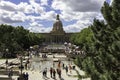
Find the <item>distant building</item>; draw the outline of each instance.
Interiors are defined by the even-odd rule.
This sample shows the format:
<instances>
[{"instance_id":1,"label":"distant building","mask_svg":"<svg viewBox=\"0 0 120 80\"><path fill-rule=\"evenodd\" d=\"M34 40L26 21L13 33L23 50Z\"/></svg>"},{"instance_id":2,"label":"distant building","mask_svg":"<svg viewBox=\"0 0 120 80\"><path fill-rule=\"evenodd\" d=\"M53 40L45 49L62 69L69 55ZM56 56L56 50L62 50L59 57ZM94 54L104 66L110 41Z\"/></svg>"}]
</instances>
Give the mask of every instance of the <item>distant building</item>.
<instances>
[{"instance_id":1,"label":"distant building","mask_svg":"<svg viewBox=\"0 0 120 80\"><path fill-rule=\"evenodd\" d=\"M70 38L71 34L74 34L72 33L67 33L64 31L62 22L59 17L59 15L57 15L55 23L53 25L52 31L49 32L51 33L39 33L42 34L44 38L43 42L46 43L50 44L48 43L52 44L50 43L55 43L60 44L66 42L70 42Z\"/></svg>"}]
</instances>

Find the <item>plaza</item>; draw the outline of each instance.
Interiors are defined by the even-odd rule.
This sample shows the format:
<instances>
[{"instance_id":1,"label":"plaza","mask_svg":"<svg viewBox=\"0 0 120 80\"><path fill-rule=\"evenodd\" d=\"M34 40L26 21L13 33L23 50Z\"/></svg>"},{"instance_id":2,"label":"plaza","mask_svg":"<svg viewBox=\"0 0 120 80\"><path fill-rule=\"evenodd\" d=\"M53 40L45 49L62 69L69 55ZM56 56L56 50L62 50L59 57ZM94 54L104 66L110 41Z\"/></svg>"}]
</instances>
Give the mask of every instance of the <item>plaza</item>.
<instances>
[{"instance_id":1,"label":"plaza","mask_svg":"<svg viewBox=\"0 0 120 80\"><path fill-rule=\"evenodd\" d=\"M77 70L81 75L85 75L84 71L80 70L74 63L71 59L71 61L68 61L67 57L65 55L61 54L54 54L54 58L53 59L53 55L47 55L47 58L45 59L40 56L39 57L34 55L32 57L30 60L29 67L28 65L27 69L24 68L22 72L23 73L28 73L29 75L29 76L28 80L78 80L77 74L78 75L76 71ZM56 79L51 78L50 75L50 67L54 68L56 70L58 66L57 67L58 63L58 60L62 61L61 62L60 68L62 73L61 76L61 78L59 78L57 72L56 75ZM75 69L72 69L70 73L69 69L67 74L66 72L62 65L64 62L64 66L70 66L68 65L75 66ZM42 73L45 68L47 68L47 77L43 77ZM15 61L15 62L19 62L20 64L20 60L18 59L9 59L8 61L9 63ZM18 75L13 75L12 78L14 80L18 80L16 79L20 76ZM11 66L13 69L13 71L19 71L20 73L20 70L15 68L13 67L15 66ZM2 73L0 73L0 77L8 77L8 75L2 75ZM0 60L1 65L3 63L4 65L5 61L4 59L2 60ZM25 66L24 62L27 62L27 58L26 60L23 60L23 65ZM81 79L84 80L90 80L90 78L83 78L85 79Z\"/></svg>"}]
</instances>

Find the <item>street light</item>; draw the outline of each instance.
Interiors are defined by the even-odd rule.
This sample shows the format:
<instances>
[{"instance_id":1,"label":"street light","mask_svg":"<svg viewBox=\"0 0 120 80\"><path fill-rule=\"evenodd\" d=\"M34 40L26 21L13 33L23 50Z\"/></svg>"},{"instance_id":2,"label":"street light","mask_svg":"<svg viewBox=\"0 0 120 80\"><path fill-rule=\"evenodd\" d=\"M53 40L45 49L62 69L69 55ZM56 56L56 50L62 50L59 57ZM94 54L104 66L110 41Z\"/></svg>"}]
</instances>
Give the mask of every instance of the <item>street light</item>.
<instances>
[{"instance_id":1,"label":"street light","mask_svg":"<svg viewBox=\"0 0 120 80\"><path fill-rule=\"evenodd\" d=\"M31 45L30 47L31 51L33 47Z\"/></svg>"},{"instance_id":2,"label":"street light","mask_svg":"<svg viewBox=\"0 0 120 80\"><path fill-rule=\"evenodd\" d=\"M65 47L65 53L67 53L67 42L64 43Z\"/></svg>"},{"instance_id":3,"label":"street light","mask_svg":"<svg viewBox=\"0 0 120 80\"><path fill-rule=\"evenodd\" d=\"M33 48L34 47L30 46L30 52L32 53Z\"/></svg>"},{"instance_id":4,"label":"street light","mask_svg":"<svg viewBox=\"0 0 120 80\"><path fill-rule=\"evenodd\" d=\"M24 68L22 62L23 64L23 60L21 55L20 60L20 64L19 68L21 72L21 76L22 75L22 71Z\"/></svg>"},{"instance_id":5,"label":"street light","mask_svg":"<svg viewBox=\"0 0 120 80\"><path fill-rule=\"evenodd\" d=\"M5 53L6 60L5 65L6 63L6 71L7 69L8 61L7 56L7 52L8 54L9 49L6 49L6 55Z\"/></svg>"}]
</instances>

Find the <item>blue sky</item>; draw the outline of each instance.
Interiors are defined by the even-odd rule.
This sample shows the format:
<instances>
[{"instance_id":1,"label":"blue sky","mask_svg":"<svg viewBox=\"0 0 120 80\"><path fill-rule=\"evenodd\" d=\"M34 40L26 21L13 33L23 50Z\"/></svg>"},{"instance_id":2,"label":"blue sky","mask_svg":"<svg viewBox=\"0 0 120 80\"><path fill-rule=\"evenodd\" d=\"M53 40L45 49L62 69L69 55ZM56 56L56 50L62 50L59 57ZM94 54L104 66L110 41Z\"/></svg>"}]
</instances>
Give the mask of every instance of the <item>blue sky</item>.
<instances>
[{"instance_id":1,"label":"blue sky","mask_svg":"<svg viewBox=\"0 0 120 80\"><path fill-rule=\"evenodd\" d=\"M61 21L63 22L63 27L66 32L78 32L87 27L91 24L94 18L99 18L97 19L103 20L103 18L100 12L100 8L101 8L105 0L0 0L0 24L7 24L15 26L22 26L26 29L30 30L32 32L42 32L42 33L46 32L50 32L52 28L53 24L54 23L56 19L56 15L59 14L60 16ZM112 1L108 0L106 1L109 3Z\"/></svg>"},{"instance_id":2,"label":"blue sky","mask_svg":"<svg viewBox=\"0 0 120 80\"><path fill-rule=\"evenodd\" d=\"M109 3L112 1L110 0L105 0Z\"/></svg>"}]
</instances>

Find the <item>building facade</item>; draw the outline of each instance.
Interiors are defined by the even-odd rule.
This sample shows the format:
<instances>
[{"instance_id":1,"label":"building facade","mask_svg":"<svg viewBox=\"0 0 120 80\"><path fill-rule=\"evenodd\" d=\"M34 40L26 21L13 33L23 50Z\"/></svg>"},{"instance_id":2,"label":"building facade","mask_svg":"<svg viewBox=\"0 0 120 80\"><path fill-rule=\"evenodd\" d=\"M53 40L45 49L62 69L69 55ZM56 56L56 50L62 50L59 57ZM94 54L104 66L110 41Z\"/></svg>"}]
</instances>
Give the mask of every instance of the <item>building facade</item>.
<instances>
[{"instance_id":1,"label":"building facade","mask_svg":"<svg viewBox=\"0 0 120 80\"><path fill-rule=\"evenodd\" d=\"M67 33L64 31L62 22L59 17L59 15L57 15L55 23L53 25L52 31L49 32L51 33L40 33L43 35L44 39L43 43L44 42L50 44L48 43L52 44L50 43L63 44L65 42L70 42L70 36L74 33Z\"/></svg>"}]
</instances>

